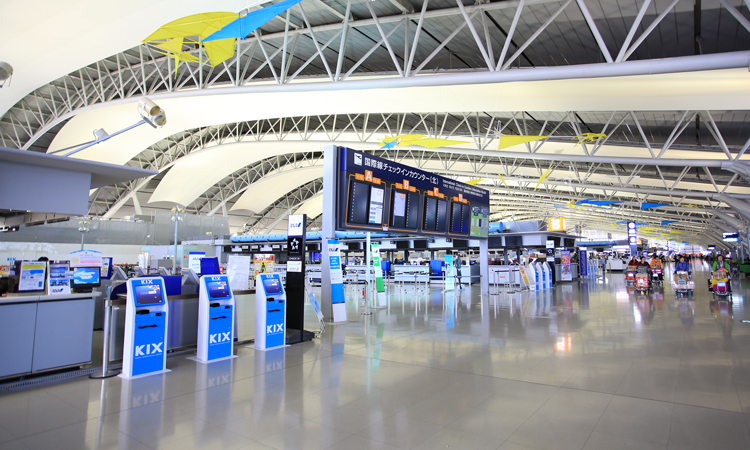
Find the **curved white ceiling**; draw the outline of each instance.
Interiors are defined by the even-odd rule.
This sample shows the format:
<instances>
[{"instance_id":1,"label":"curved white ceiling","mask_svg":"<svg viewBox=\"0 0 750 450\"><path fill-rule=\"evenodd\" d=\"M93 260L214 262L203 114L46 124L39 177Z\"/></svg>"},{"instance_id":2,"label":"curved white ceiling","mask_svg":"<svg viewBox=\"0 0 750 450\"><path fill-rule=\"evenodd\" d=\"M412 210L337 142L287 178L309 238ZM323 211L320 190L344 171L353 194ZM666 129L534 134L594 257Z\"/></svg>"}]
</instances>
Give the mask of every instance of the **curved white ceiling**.
<instances>
[{"instance_id":1,"label":"curved white ceiling","mask_svg":"<svg viewBox=\"0 0 750 450\"><path fill-rule=\"evenodd\" d=\"M648 110L652 111L677 110L744 110L750 102L750 77L746 69L725 70L624 77L430 87L384 88L353 91L321 91L230 94L194 96L194 92L163 93L150 97L166 110L168 121L165 127L155 130L148 126L142 126L79 153L74 156L97 161L124 164L147 147L171 135L188 129L234 122L293 116L338 114L384 113L504 111L611 111ZM131 125L139 120L135 98L124 104L110 105L105 104L89 107L68 122L57 135L49 148L53 151L90 140L94 129L104 128L111 133Z\"/></svg>"},{"instance_id":2,"label":"curved white ceiling","mask_svg":"<svg viewBox=\"0 0 750 450\"><path fill-rule=\"evenodd\" d=\"M150 198L149 203L167 201L183 205L188 205L223 178L239 169L270 157L288 153L298 152L303 147L309 147L313 150L320 150L320 144L312 145L305 143L296 143L291 147L289 143L279 142L264 142L262 146L252 142L240 142L209 147L180 159L163 178Z\"/></svg>"},{"instance_id":3,"label":"curved white ceiling","mask_svg":"<svg viewBox=\"0 0 750 450\"><path fill-rule=\"evenodd\" d=\"M294 141L258 141L235 143L212 146L180 159L163 178L150 198L149 203L162 202L173 202L183 205L189 205L224 177L246 166L267 158L290 153L319 151L334 143L316 135L322 140ZM419 167L425 170L441 172L448 171L475 173L475 167L467 161L453 161L445 164L438 160L430 160ZM648 149L605 145L597 151L601 157L627 155L633 157L649 157ZM562 154L580 154L583 150L573 142L567 143L551 142L544 145L544 152ZM376 141L365 143L356 141L354 134L344 133L336 144L362 150L374 150L378 147ZM539 171L530 167L518 167L508 176L506 182L512 186L520 186L522 182L513 180L514 177L539 177ZM578 181L566 165L562 165L548 175L549 181L559 184L560 180ZM664 188L663 183L659 180L644 178L633 178L628 184L633 187ZM695 158L696 152L669 150L664 157L676 159L686 159ZM497 164L486 164L481 167L480 172L493 174L507 170L504 166ZM682 181L678 189L693 189L704 192L708 186ZM618 181L614 178L594 174L588 181L595 183ZM725 193L750 194L750 188L730 186ZM724 159L723 153L699 154L702 159ZM518 152L520 156L528 152L524 144L503 150ZM452 153L456 148L472 146L464 145L432 150L438 153ZM279 193L274 200L292 190L283 188L267 191ZM414 159L398 159L401 163L416 166ZM296 169L285 168L281 174L294 173ZM620 179L624 182L628 179L624 176ZM725 186L718 183L720 190Z\"/></svg>"},{"instance_id":4,"label":"curved white ceiling","mask_svg":"<svg viewBox=\"0 0 750 450\"><path fill-rule=\"evenodd\" d=\"M308 218L314 218L322 214L323 210L323 198L322 194L318 194L313 197L305 201L293 214L307 214Z\"/></svg>"},{"instance_id":5,"label":"curved white ceiling","mask_svg":"<svg viewBox=\"0 0 750 450\"><path fill-rule=\"evenodd\" d=\"M231 209L232 211L239 210L245 210L257 213L264 210L282 196L293 190L307 183L323 176L323 166L313 166L283 172L263 178L262 180L251 185L237 201Z\"/></svg>"},{"instance_id":6,"label":"curved white ceiling","mask_svg":"<svg viewBox=\"0 0 750 450\"><path fill-rule=\"evenodd\" d=\"M205 0L139 0L117 1L87 0L41 0L27 1L5 0L0 3L0 59L14 66L14 75L11 83L3 87L0 97L0 115L32 91L78 69L134 47L159 27L175 19L206 11L207 7ZM212 0L209 11L238 11L247 5L249 1L229 0Z\"/></svg>"}]
</instances>

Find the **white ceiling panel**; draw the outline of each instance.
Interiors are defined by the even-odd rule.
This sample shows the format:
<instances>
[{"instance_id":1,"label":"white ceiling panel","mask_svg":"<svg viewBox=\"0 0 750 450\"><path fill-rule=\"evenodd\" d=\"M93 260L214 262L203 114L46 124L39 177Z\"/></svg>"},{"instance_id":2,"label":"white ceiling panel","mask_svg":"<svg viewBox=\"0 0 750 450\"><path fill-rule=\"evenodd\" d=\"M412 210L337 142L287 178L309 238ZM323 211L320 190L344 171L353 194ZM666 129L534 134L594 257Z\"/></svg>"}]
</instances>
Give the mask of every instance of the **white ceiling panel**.
<instances>
[{"instance_id":1,"label":"white ceiling panel","mask_svg":"<svg viewBox=\"0 0 750 450\"><path fill-rule=\"evenodd\" d=\"M266 177L262 180L250 186L238 200L231 209L232 211L239 210L251 211L256 213L261 212L281 197L291 191L311 181L323 176L323 166L314 166L287 171Z\"/></svg>"}]
</instances>

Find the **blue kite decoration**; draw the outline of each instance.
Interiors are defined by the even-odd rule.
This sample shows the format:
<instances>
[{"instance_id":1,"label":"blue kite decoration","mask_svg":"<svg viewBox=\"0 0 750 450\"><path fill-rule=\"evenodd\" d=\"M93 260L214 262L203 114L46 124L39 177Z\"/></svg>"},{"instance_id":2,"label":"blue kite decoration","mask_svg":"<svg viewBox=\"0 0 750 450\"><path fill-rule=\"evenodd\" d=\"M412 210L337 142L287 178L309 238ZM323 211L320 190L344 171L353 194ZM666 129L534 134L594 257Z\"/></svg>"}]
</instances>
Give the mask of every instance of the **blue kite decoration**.
<instances>
[{"instance_id":1,"label":"blue kite decoration","mask_svg":"<svg viewBox=\"0 0 750 450\"><path fill-rule=\"evenodd\" d=\"M589 202L589 204L599 206L605 206L609 205L623 203L619 201L597 201L593 200Z\"/></svg>"},{"instance_id":2,"label":"blue kite decoration","mask_svg":"<svg viewBox=\"0 0 750 450\"><path fill-rule=\"evenodd\" d=\"M575 205L585 204L586 203L590 203L594 201L593 199L585 199L583 200L582 200L575 202Z\"/></svg>"},{"instance_id":3,"label":"blue kite decoration","mask_svg":"<svg viewBox=\"0 0 750 450\"><path fill-rule=\"evenodd\" d=\"M302 1L303 0L285 0L285 1L248 13L245 17L240 17L204 39L203 42L232 38L244 39L254 31L274 18Z\"/></svg>"},{"instance_id":4,"label":"blue kite decoration","mask_svg":"<svg viewBox=\"0 0 750 450\"><path fill-rule=\"evenodd\" d=\"M664 220L660 222L662 226L667 225L672 223L676 223L678 221L668 220Z\"/></svg>"},{"instance_id":5,"label":"blue kite decoration","mask_svg":"<svg viewBox=\"0 0 750 450\"><path fill-rule=\"evenodd\" d=\"M660 207L665 206L669 206L669 204L653 203L642 203L641 208L641 210L646 210Z\"/></svg>"}]
</instances>

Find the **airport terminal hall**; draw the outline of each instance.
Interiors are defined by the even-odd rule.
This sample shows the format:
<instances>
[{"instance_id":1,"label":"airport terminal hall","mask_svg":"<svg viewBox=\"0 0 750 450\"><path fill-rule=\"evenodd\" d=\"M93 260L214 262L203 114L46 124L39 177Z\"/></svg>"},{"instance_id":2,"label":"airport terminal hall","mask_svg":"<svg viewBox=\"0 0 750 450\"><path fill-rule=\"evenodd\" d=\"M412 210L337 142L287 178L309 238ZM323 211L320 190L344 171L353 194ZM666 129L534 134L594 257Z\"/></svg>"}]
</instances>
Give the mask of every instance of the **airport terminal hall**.
<instances>
[{"instance_id":1,"label":"airport terminal hall","mask_svg":"<svg viewBox=\"0 0 750 450\"><path fill-rule=\"evenodd\" d=\"M750 185L750 0L0 0L0 450L750 450Z\"/></svg>"}]
</instances>

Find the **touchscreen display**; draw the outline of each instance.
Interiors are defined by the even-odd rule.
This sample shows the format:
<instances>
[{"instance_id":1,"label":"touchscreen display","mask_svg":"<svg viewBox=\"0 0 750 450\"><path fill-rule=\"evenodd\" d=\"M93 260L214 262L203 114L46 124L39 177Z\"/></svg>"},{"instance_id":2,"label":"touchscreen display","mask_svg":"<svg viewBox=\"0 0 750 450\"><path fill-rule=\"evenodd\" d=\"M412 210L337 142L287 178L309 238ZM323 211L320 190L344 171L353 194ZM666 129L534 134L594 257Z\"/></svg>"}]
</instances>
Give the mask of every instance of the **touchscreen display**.
<instances>
[{"instance_id":1,"label":"touchscreen display","mask_svg":"<svg viewBox=\"0 0 750 450\"><path fill-rule=\"evenodd\" d=\"M283 290L280 281L279 277L262 277L263 286L266 294L279 294L283 293Z\"/></svg>"},{"instance_id":2,"label":"touchscreen display","mask_svg":"<svg viewBox=\"0 0 750 450\"><path fill-rule=\"evenodd\" d=\"M228 299L232 296L230 296L229 288L227 282L228 281L209 281L206 283L207 287L208 295L211 300L215 300Z\"/></svg>"},{"instance_id":3,"label":"touchscreen display","mask_svg":"<svg viewBox=\"0 0 750 450\"><path fill-rule=\"evenodd\" d=\"M158 304L163 302L161 284L155 283L157 284L142 285L134 286L134 294L136 305Z\"/></svg>"},{"instance_id":4,"label":"touchscreen display","mask_svg":"<svg viewBox=\"0 0 750 450\"><path fill-rule=\"evenodd\" d=\"M74 268L73 277L73 283L78 286L91 285L100 285L100 271L99 267L78 267Z\"/></svg>"}]
</instances>

